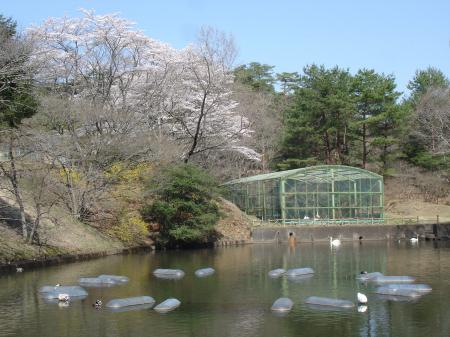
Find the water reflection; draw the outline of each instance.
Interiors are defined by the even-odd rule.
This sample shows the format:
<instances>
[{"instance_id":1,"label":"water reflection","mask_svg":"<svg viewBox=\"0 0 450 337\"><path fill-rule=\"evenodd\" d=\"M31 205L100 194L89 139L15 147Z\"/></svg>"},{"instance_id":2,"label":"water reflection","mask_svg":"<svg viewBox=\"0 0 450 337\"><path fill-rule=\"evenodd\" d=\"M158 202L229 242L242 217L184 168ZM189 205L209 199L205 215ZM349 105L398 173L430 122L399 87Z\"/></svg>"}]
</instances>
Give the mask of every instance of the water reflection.
<instances>
[{"instance_id":1,"label":"water reflection","mask_svg":"<svg viewBox=\"0 0 450 337\"><path fill-rule=\"evenodd\" d=\"M119 256L8 275L0 277L0 336L59 336L143 336L147 330L150 335L165 337L174 336L408 336L445 336L450 328L450 250L448 244L421 242L419 247L412 247L409 242L393 243L365 241L361 244L343 242L338 250L330 250L329 244L261 245L222 248L213 250L179 251ZM38 289L45 284L76 284L80 275L124 274L130 278L129 284L112 288L88 288L89 295L85 300L71 302L67 308L44 302L38 294ZM388 275L409 275L417 277L417 283L429 284L434 290L413 303L387 300L374 295L374 284L357 282L356 276L361 270L378 271ZM159 302L170 297L178 298L182 303L179 309L161 316L149 308L117 313L104 309L96 310L91 306L97 298L105 303L112 298L134 297L141 294L149 294ZM310 296L318 296L345 299L355 302L358 291L365 293L369 299L365 312L358 308L341 311L309 308L303 301ZM269 271L276 268L289 268L312 267L316 273L311 277L292 281L285 277L274 279L268 276ZM278 297L288 297L294 301L293 311L282 317L271 314L270 306ZM175 281L155 278L151 273L158 268L183 269L186 274L183 279ZM211 266L217 271L208 278L195 278L194 271L205 266Z\"/></svg>"}]
</instances>

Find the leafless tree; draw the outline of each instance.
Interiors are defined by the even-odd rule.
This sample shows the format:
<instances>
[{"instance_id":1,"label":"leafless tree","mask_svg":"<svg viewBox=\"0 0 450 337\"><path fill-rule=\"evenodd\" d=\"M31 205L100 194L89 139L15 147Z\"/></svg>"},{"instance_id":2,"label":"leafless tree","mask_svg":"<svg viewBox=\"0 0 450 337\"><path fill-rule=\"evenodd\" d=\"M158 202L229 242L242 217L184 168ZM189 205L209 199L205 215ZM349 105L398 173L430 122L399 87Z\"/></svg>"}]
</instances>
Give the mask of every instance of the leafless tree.
<instances>
[{"instance_id":1,"label":"leafless tree","mask_svg":"<svg viewBox=\"0 0 450 337\"><path fill-rule=\"evenodd\" d=\"M19 209L20 222L22 230L22 236L25 241L28 237L28 229L25 208L25 204L22 191L19 184L21 177L21 172L18 166L18 156L20 156L19 148L17 145L18 139L16 130L10 129L2 132L1 135L1 142L3 146L3 157L0 163L0 168L3 177L1 185L1 189L11 195L14 201L17 205Z\"/></svg>"},{"instance_id":2,"label":"leafless tree","mask_svg":"<svg viewBox=\"0 0 450 337\"><path fill-rule=\"evenodd\" d=\"M249 129L252 130L251 137L247 137L243 138L243 143L249 148L255 149L261 155L259 163L261 173L270 171L269 164L275 157L280 141L279 137L282 124L282 120L280 111L282 111L275 101L273 94L262 92L256 92L250 88L243 85L235 84L235 87L233 96L239 104L237 108L238 112L247 118L249 122Z\"/></svg>"},{"instance_id":3,"label":"leafless tree","mask_svg":"<svg viewBox=\"0 0 450 337\"><path fill-rule=\"evenodd\" d=\"M450 88L433 88L428 90L426 94L422 97L417 106L416 111L417 128L415 130L419 137L423 139L428 146L429 151L436 154L444 154L450 152Z\"/></svg>"},{"instance_id":4,"label":"leafless tree","mask_svg":"<svg viewBox=\"0 0 450 337\"><path fill-rule=\"evenodd\" d=\"M86 101L68 99L50 95L41 99L40 111L29 123L30 129L34 130L35 142L40 144L38 154L48 162L54 163L55 169L57 173L53 185L53 193L57 194L61 202L74 218L87 221L99 202L106 197L111 186L116 180L120 172L116 170L112 172L112 167L119 167L124 170L143 161L148 162L162 161L169 162L175 158L180 158L182 149L169 138L163 134L156 135L132 119L123 118L124 114L116 113L114 107L102 107ZM114 127L109 127L107 123L100 132L92 118L98 114L108 115L108 121L114 121ZM106 113L101 111L107 109Z\"/></svg>"},{"instance_id":5,"label":"leafless tree","mask_svg":"<svg viewBox=\"0 0 450 337\"><path fill-rule=\"evenodd\" d=\"M35 156L38 154L40 144L34 142L35 138L30 136L22 127L18 129L9 129L2 132L1 143L7 149L6 154L0 162L0 170L2 174L1 181L1 188L3 196L11 200L12 204L18 207L19 211L19 219L12 219L20 221L23 240L32 243L36 240L36 235L42 220L49 216L51 209L55 204L57 199L49 188L54 165L46 161L38 161Z\"/></svg>"}]
</instances>

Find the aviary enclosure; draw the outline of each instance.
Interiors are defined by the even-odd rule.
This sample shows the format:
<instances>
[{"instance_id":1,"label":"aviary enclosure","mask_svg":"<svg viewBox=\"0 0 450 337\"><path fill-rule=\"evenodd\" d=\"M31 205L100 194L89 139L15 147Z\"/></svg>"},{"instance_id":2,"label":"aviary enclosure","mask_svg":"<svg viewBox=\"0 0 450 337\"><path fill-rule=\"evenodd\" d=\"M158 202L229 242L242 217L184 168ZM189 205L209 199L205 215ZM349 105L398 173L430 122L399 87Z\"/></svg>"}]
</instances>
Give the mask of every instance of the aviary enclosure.
<instances>
[{"instance_id":1,"label":"aviary enclosure","mask_svg":"<svg viewBox=\"0 0 450 337\"><path fill-rule=\"evenodd\" d=\"M262 220L286 223L333 222L382 221L384 216L383 201L383 177L370 171L358 168L338 165L323 165L259 175L233 180L224 184L228 191L228 198L249 215L254 215Z\"/></svg>"}]
</instances>

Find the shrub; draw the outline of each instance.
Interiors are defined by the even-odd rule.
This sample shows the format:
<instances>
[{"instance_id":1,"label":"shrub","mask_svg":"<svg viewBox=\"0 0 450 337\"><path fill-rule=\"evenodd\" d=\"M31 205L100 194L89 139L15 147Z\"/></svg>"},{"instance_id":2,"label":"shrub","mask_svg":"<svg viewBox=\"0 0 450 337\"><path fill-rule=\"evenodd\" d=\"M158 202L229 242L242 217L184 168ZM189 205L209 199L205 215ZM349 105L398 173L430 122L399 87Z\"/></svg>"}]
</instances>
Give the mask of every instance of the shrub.
<instances>
[{"instance_id":1,"label":"shrub","mask_svg":"<svg viewBox=\"0 0 450 337\"><path fill-rule=\"evenodd\" d=\"M153 197L153 203L147 202L141 211L143 218L148 221L154 221L160 223L160 231L157 242L160 247L187 247L205 244L212 242L216 235L214 226L220 218L218 207L214 200L218 194L217 183L205 171L191 164L181 164L161 172L148 183L147 190Z\"/></svg>"},{"instance_id":2,"label":"shrub","mask_svg":"<svg viewBox=\"0 0 450 337\"><path fill-rule=\"evenodd\" d=\"M110 235L117 238L121 241L127 244L133 244L138 243L142 241L148 237L148 232L147 225L140 216L130 213L122 213L119 217L119 221L113 226L108 231Z\"/></svg>"}]
</instances>

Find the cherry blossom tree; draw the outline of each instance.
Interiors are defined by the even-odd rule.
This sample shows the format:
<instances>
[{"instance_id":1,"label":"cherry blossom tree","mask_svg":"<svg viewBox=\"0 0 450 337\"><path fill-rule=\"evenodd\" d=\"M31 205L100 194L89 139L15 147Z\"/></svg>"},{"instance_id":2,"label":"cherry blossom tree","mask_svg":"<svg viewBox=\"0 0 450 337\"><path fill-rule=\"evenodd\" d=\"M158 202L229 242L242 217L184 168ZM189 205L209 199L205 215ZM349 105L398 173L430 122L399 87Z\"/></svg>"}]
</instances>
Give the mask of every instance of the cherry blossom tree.
<instances>
[{"instance_id":1,"label":"cherry blossom tree","mask_svg":"<svg viewBox=\"0 0 450 337\"><path fill-rule=\"evenodd\" d=\"M232 38L212 28L203 28L200 32L197 43L189 46L181 51L180 75L181 81L177 82L174 91L173 109L168 114L173 133L186 146L185 162L189 161L194 155L205 153L213 150L224 151L237 151L244 155L253 159L258 159L258 153L239 144L241 139L250 135L248 127L250 121L237 113L236 108L238 104L232 97L232 87L233 82L232 65L235 57L236 51Z\"/></svg>"},{"instance_id":2,"label":"cherry blossom tree","mask_svg":"<svg viewBox=\"0 0 450 337\"><path fill-rule=\"evenodd\" d=\"M76 18L50 18L41 25L30 28L27 33L37 46L32 60L40 69L38 79L54 91L73 100L91 101L99 109L88 109L92 113L84 119L87 124L83 126L87 133L133 136L144 133L150 133L159 138L170 136L185 149L183 157L186 162L194 155L214 150L221 151L237 151L253 160L258 159L258 153L242 145L241 139L252 135L248 128L249 121L236 112L237 103L232 98L231 86L233 82L232 65L235 55L233 39L211 28L202 29L196 44L177 50L164 43L150 38L135 28L133 23L114 14L96 15L90 11L82 10L83 16Z\"/></svg>"}]
</instances>

